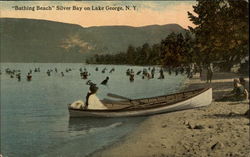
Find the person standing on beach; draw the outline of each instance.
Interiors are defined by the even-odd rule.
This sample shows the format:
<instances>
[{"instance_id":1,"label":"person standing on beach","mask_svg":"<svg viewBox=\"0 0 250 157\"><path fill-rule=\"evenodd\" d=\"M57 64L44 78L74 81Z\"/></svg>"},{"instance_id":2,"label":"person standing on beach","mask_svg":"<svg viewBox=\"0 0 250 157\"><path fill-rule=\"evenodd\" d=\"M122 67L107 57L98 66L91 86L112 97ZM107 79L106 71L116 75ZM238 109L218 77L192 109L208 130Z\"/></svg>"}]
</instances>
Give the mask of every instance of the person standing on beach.
<instances>
[{"instance_id":1,"label":"person standing on beach","mask_svg":"<svg viewBox=\"0 0 250 157\"><path fill-rule=\"evenodd\" d=\"M198 67L200 80L202 80L202 66L201 65Z\"/></svg>"},{"instance_id":2,"label":"person standing on beach","mask_svg":"<svg viewBox=\"0 0 250 157\"><path fill-rule=\"evenodd\" d=\"M207 83L211 82L210 83L212 82L213 72L213 66L211 62L207 68Z\"/></svg>"}]
</instances>

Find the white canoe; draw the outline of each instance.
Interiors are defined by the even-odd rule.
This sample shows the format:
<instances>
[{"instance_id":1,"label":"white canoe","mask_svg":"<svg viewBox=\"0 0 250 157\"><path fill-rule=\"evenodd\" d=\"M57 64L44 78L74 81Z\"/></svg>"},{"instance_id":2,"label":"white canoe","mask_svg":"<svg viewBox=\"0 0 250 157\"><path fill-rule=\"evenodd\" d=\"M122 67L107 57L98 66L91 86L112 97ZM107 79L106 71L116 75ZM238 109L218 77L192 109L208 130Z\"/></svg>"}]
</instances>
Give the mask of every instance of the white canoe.
<instances>
[{"instance_id":1,"label":"white canoe","mask_svg":"<svg viewBox=\"0 0 250 157\"><path fill-rule=\"evenodd\" d=\"M135 99L131 101L102 101L108 108L107 110L93 110L75 109L71 108L68 104L69 113L70 117L118 117L141 116L145 116L164 113L183 110L190 109L207 106L211 104L212 100L212 88L204 88L200 89L173 94L154 97L149 98Z\"/></svg>"}]
</instances>

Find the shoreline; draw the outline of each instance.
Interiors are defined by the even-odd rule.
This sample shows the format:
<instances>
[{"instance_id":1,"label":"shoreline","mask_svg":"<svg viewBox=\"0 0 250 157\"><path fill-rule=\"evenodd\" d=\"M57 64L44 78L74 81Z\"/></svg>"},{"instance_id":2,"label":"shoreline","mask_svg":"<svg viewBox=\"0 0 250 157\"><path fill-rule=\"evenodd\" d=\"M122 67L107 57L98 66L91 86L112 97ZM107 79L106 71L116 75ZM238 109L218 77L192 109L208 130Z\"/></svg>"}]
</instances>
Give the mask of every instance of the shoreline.
<instances>
[{"instance_id":1,"label":"shoreline","mask_svg":"<svg viewBox=\"0 0 250 157\"><path fill-rule=\"evenodd\" d=\"M95 157L131 157L147 157L188 156L192 157L221 156L237 156L242 157L250 155L249 128L249 119L243 115L249 108L249 102L217 102L213 101L211 105L207 107L164 114L156 115L150 117L139 125L132 133L122 138L117 142L91 154L88 156ZM206 83L202 77L201 81L197 74L193 78L185 80L181 91L204 87L213 87L213 100L221 97L226 92L232 91L232 80L239 77L239 75L232 73L218 73L214 73L214 77L212 83ZM249 88L249 78L246 76L245 79Z\"/></svg>"}]
</instances>

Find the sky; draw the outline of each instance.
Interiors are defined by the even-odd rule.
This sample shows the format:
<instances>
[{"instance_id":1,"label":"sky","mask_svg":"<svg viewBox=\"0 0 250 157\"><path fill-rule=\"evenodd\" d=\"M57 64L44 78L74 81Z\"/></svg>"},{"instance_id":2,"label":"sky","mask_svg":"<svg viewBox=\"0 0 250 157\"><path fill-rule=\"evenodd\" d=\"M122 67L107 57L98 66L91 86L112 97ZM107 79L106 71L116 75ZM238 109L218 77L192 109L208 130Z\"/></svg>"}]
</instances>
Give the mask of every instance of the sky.
<instances>
[{"instance_id":1,"label":"sky","mask_svg":"<svg viewBox=\"0 0 250 157\"><path fill-rule=\"evenodd\" d=\"M190 22L187 15L187 11L192 12L193 8L191 7L196 4L196 1L83 1L79 2L73 1L32 1L0 1L0 7L1 11L0 14L2 18L8 17L11 18L23 18L38 19L42 19L61 22L67 23L78 24L84 27L99 26L122 25L134 26L136 27L150 25L159 25L170 24L175 23L180 25L184 28L187 28L189 26L193 26L192 22ZM51 7L53 10L39 10L35 9L35 11L29 10L28 9L22 10L15 10L15 6L19 7L34 7L38 6L45 7ZM110 10L106 10L106 7L121 7L125 10L122 11ZM70 7L70 10L56 10L57 7ZM73 6L82 7L82 11L76 10L72 10ZM100 7L104 7L104 10L93 10L92 8ZM130 10L126 10L125 11L126 6L130 6ZM84 8L89 8L92 10L84 10Z\"/></svg>"}]
</instances>

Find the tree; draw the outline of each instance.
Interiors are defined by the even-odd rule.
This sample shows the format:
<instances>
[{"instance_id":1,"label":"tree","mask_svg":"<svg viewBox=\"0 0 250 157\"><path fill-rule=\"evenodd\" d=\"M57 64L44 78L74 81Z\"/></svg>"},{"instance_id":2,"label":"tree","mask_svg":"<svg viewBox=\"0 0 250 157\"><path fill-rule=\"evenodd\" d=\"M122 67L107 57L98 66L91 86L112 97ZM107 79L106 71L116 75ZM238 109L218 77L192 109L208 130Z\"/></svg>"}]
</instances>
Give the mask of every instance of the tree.
<instances>
[{"instance_id":1,"label":"tree","mask_svg":"<svg viewBox=\"0 0 250 157\"><path fill-rule=\"evenodd\" d=\"M196 39L194 48L196 49L198 56L195 61L200 61L204 64L208 64L215 61L222 61L227 64L224 64L224 68L229 69L235 64L240 62L247 55L248 45L247 47L248 39L248 2L244 0L218 0L214 1L208 0L197 0L198 2L196 6L193 6L195 15L189 12L188 13L189 18L195 26L194 28L190 27L189 28L192 33L194 33Z\"/></svg>"},{"instance_id":2,"label":"tree","mask_svg":"<svg viewBox=\"0 0 250 157\"><path fill-rule=\"evenodd\" d=\"M131 45L130 44L127 50L127 63L130 64L135 64L135 48Z\"/></svg>"},{"instance_id":3,"label":"tree","mask_svg":"<svg viewBox=\"0 0 250 157\"><path fill-rule=\"evenodd\" d=\"M163 66L170 67L177 67L182 65L186 65L192 63L193 49L192 50L193 45L192 44L192 40L191 36L187 33L185 36L185 38L182 34L170 33L172 34L168 35L166 39L162 40L160 48L161 50L161 64L162 62Z\"/></svg>"},{"instance_id":4,"label":"tree","mask_svg":"<svg viewBox=\"0 0 250 157\"><path fill-rule=\"evenodd\" d=\"M156 65L160 64L160 56L161 52L160 48L160 44L154 44L151 49L151 51L148 63L151 65Z\"/></svg>"}]
</instances>

